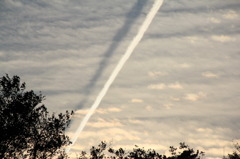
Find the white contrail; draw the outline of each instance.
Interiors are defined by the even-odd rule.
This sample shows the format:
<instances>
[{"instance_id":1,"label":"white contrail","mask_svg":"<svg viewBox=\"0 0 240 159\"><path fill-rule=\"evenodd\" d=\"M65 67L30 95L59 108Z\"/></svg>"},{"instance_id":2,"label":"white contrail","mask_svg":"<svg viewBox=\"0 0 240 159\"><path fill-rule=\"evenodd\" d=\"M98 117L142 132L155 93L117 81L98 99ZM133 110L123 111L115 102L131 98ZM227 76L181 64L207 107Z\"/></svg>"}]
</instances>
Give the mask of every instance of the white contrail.
<instances>
[{"instance_id":1,"label":"white contrail","mask_svg":"<svg viewBox=\"0 0 240 159\"><path fill-rule=\"evenodd\" d=\"M138 44L142 38L145 32L149 26L157 12L161 6L163 2L163 0L155 0L155 1L150 11L146 17L145 20L139 29L138 33L137 34L132 41L128 47L126 51L122 57L112 73L102 89L97 97L95 101L91 107L89 111L84 118L80 124L80 125L74 135L72 140L72 144L64 151L69 152L70 150L72 145L74 145L78 137L84 128L87 123L89 119L97 108L111 85L122 68L132 53L135 48Z\"/></svg>"}]
</instances>

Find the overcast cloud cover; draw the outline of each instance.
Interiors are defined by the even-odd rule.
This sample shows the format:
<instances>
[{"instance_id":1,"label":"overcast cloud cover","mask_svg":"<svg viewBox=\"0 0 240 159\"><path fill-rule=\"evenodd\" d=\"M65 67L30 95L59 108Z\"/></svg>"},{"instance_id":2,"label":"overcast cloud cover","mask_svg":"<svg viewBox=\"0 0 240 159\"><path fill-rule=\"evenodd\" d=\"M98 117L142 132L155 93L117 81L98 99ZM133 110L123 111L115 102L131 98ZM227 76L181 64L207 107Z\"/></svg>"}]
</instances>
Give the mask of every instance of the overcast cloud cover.
<instances>
[{"instance_id":1,"label":"overcast cloud cover","mask_svg":"<svg viewBox=\"0 0 240 159\"><path fill-rule=\"evenodd\" d=\"M220 158L225 154L232 151L232 141L240 138L240 90L240 70L239 66L240 52L240 0L200 0L196 1L184 0L165 0L162 6L142 40L126 64L100 105L99 108L90 120L74 146L72 152L87 149L103 140L111 142L113 146L128 148L136 145L154 148L163 153L167 152L168 146L176 145L180 142L184 141L192 147L201 149L206 152L207 158ZM130 42L153 4L153 0L88 0L17 0L1 0L0 5L0 74L19 75L27 84L27 88L37 92L41 91L46 97L45 104L51 112L62 112L66 110L76 110L74 120L69 131L69 135L73 134L87 110L91 105L113 69Z\"/></svg>"}]
</instances>

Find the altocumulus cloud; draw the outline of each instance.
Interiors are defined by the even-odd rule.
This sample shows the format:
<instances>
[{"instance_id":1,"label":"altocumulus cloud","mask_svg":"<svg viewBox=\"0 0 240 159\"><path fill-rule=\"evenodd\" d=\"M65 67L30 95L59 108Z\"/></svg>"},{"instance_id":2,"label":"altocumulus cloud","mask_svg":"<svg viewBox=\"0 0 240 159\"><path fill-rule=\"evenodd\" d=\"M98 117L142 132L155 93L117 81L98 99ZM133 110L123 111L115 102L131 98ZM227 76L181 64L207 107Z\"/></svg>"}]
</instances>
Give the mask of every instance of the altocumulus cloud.
<instances>
[{"instance_id":1,"label":"altocumulus cloud","mask_svg":"<svg viewBox=\"0 0 240 159\"><path fill-rule=\"evenodd\" d=\"M225 153L230 152L232 139L240 138L239 111L239 73L240 13L239 8L240 2L235 0L197 1L179 0L181 1L164 1L163 5L144 37L110 89L99 108L79 138L73 152L88 148L105 139L112 142L116 146L129 147L135 144L153 147L159 145L161 152L167 151L168 147L164 146L176 145L182 141L206 151L207 158L214 158L221 157L223 147L225 147ZM41 92L47 97L45 103L51 111L76 110L75 119L68 133L72 134L105 82L110 73L126 48L151 7L154 0L132 0L105 0L100 3L96 0L88 1L56 1L5 0L0 2L0 69L1 75L8 73L12 75L17 74L28 84L28 88Z\"/></svg>"}]
</instances>

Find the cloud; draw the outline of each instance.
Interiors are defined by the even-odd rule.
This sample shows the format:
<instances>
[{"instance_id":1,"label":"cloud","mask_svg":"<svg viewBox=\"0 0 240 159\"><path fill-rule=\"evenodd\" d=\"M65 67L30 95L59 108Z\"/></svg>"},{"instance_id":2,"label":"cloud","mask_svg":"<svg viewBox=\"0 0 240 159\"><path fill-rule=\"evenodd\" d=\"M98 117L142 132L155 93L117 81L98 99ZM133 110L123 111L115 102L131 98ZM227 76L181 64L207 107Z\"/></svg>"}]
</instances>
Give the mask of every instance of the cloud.
<instances>
[{"instance_id":1,"label":"cloud","mask_svg":"<svg viewBox=\"0 0 240 159\"><path fill-rule=\"evenodd\" d=\"M11 6L18 7L22 7L23 5L20 1L8 0L9 1L5 1L6 5L10 7Z\"/></svg>"},{"instance_id":2,"label":"cloud","mask_svg":"<svg viewBox=\"0 0 240 159\"><path fill-rule=\"evenodd\" d=\"M221 20L214 17L210 17L212 18L208 18L209 21L213 23L218 24L222 21Z\"/></svg>"},{"instance_id":3,"label":"cloud","mask_svg":"<svg viewBox=\"0 0 240 159\"><path fill-rule=\"evenodd\" d=\"M178 82L174 82L176 83L172 83L165 85L167 84L162 83L156 84L147 85L149 86L146 88L151 89L162 90L166 88L175 89L181 89L184 87Z\"/></svg>"},{"instance_id":4,"label":"cloud","mask_svg":"<svg viewBox=\"0 0 240 159\"><path fill-rule=\"evenodd\" d=\"M141 99L133 98L135 99L131 99L131 103L143 103L143 100Z\"/></svg>"},{"instance_id":5,"label":"cloud","mask_svg":"<svg viewBox=\"0 0 240 159\"><path fill-rule=\"evenodd\" d=\"M80 109L74 112L75 114L76 115L81 114L79 115L84 115L88 113L89 109Z\"/></svg>"},{"instance_id":6,"label":"cloud","mask_svg":"<svg viewBox=\"0 0 240 159\"><path fill-rule=\"evenodd\" d=\"M168 87L174 89L182 89L183 88L182 85L177 82L171 84L169 84Z\"/></svg>"},{"instance_id":7,"label":"cloud","mask_svg":"<svg viewBox=\"0 0 240 159\"><path fill-rule=\"evenodd\" d=\"M176 141L192 139L194 146L204 146L201 139L223 139L217 142L230 140L234 137L239 137L239 123L239 114L236 110L239 102L237 87L239 82L238 74L239 44L239 15L238 2L225 0L213 1L208 5L203 1L191 2L187 0L181 0L181 3L177 1L165 1L162 8L132 57L104 98L100 107L91 118L89 125L80 136L79 146L88 148L105 139L114 140L118 139L117 144L132 146L136 143L151 144L161 143L165 146L177 145ZM152 1L138 0L132 1L126 0L118 1L106 0L102 3L98 3L97 0L87 1L35 1L27 0L21 1L5 0L0 11L2 16L0 28L0 72L19 75L29 88L37 91L41 90L48 98L43 102L48 106L53 105L49 110L54 112L58 111L73 110L82 106L75 114L76 118L71 125L71 130L74 132L96 97L114 67L131 40L135 35L139 26L152 5ZM215 151L210 148L216 148L216 156L221 157L222 147L209 144L216 141L210 140L205 148ZM221 131L215 127L228 127L229 131ZM216 80L226 73L223 80ZM87 98L86 104L79 104ZM93 87L87 92L87 86ZM205 100L208 94L212 96ZM190 19L191 23L185 20ZM213 87L212 82L216 82ZM148 133L143 133L143 129Z\"/></svg>"},{"instance_id":8,"label":"cloud","mask_svg":"<svg viewBox=\"0 0 240 159\"><path fill-rule=\"evenodd\" d=\"M190 36L186 38L191 42L189 43L196 44L198 42L199 38L195 36Z\"/></svg>"},{"instance_id":9,"label":"cloud","mask_svg":"<svg viewBox=\"0 0 240 159\"><path fill-rule=\"evenodd\" d=\"M163 83L159 83L161 84L152 84L148 86L148 89L152 89L161 90L165 88L167 86Z\"/></svg>"},{"instance_id":10,"label":"cloud","mask_svg":"<svg viewBox=\"0 0 240 159\"><path fill-rule=\"evenodd\" d=\"M169 74L165 72L153 71L152 72L148 72L148 76L150 76L152 78L157 78L161 76L166 76Z\"/></svg>"},{"instance_id":11,"label":"cloud","mask_svg":"<svg viewBox=\"0 0 240 159\"><path fill-rule=\"evenodd\" d=\"M206 133L210 133L214 132L214 130L209 128L196 128L196 131Z\"/></svg>"},{"instance_id":12,"label":"cloud","mask_svg":"<svg viewBox=\"0 0 240 159\"><path fill-rule=\"evenodd\" d=\"M238 18L238 15L235 11L231 10L229 11L225 14L223 16L224 18L229 19L234 19Z\"/></svg>"},{"instance_id":13,"label":"cloud","mask_svg":"<svg viewBox=\"0 0 240 159\"><path fill-rule=\"evenodd\" d=\"M174 105L170 103L167 104L164 104L164 107L167 109L172 109L170 108Z\"/></svg>"},{"instance_id":14,"label":"cloud","mask_svg":"<svg viewBox=\"0 0 240 159\"><path fill-rule=\"evenodd\" d=\"M218 78L219 76L218 75L211 72L203 72L202 75L203 76L207 78Z\"/></svg>"},{"instance_id":15,"label":"cloud","mask_svg":"<svg viewBox=\"0 0 240 159\"><path fill-rule=\"evenodd\" d=\"M212 40L224 43L226 42L230 42L235 41L235 38L231 37L232 36L222 35L212 35L211 38Z\"/></svg>"},{"instance_id":16,"label":"cloud","mask_svg":"<svg viewBox=\"0 0 240 159\"><path fill-rule=\"evenodd\" d=\"M96 113L102 114L115 113L123 111L119 108L115 107L111 107L107 108L98 108L96 111Z\"/></svg>"},{"instance_id":17,"label":"cloud","mask_svg":"<svg viewBox=\"0 0 240 159\"><path fill-rule=\"evenodd\" d=\"M142 124L143 122L141 120L133 119L129 119L128 122L134 124Z\"/></svg>"},{"instance_id":18,"label":"cloud","mask_svg":"<svg viewBox=\"0 0 240 159\"><path fill-rule=\"evenodd\" d=\"M95 112L95 113L102 114L115 113L123 111L119 108L115 107L110 107L108 108L98 108ZM89 109L80 109L75 112L76 115L81 114L79 115L84 115L88 113Z\"/></svg>"},{"instance_id":19,"label":"cloud","mask_svg":"<svg viewBox=\"0 0 240 159\"><path fill-rule=\"evenodd\" d=\"M192 101L196 101L202 98L206 97L206 94L202 92L197 92L199 93L190 93L185 95L184 99L187 100Z\"/></svg>"},{"instance_id":20,"label":"cloud","mask_svg":"<svg viewBox=\"0 0 240 159\"><path fill-rule=\"evenodd\" d=\"M103 129L98 130L98 132L97 136L101 137L101 140L112 140L110 139L114 138L114 141L118 141L127 140L132 141L137 140L141 140L141 138L137 136L141 134L139 133L134 131L122 129L120 128L111 127L113 128L109 128ZM93 131L83 131L81 135L82 136L79 136L80 141L81 139L96 138L96 133Z\"/></svg>"},{"instance_id":21,"label":"cloud","mask_svg":"<svg viewBox=\"0 0 240 159\"><path fill-rule=\"evenodd\" d=\"M110 112L119 112L123 111L119 108L113 107L111 107L106 109Z\"/></svg>"},{"instance_id":22,"label":"cloud","mask_svg":"<svg viewBox=\"0 0 240 159\"><path fill-rule=\"evenodd\" d=\"M190 68L191 66L191 65L187 63L184 63L179 65L181 68Z\"/></svg>"},{"instance_id":23,"label":"cloud","mask_svg":"<svg viewBox=\"0 0 240 159\"><path fill-rule=\"evenodd\" d=\"M187 36L186 38L191 44L196 45L198 45L196 44L202 45L202 43L204 43L208 40L206 38L199 36ZM186 64L185 66L183 63L182 68L188 68L190 67Z\"/></svg>"},{"instance_id":24,"label":"cloud","mask_svg":"<svg viewBox=\"0 0 240 159\"><path fill-rule=\"evenodd\" d=\"M180 101L180 98L176 97L170 97L171 100L176 101Z\"/></svg>"},{"instance_id":25,"label":"cloud","mask_svg":"<svg viewBox=\"0 0 240 159\"><path fill-rule=\"evenodd\" d=\"M113 119L109 121L104 120L104 119L101 118L99 119L95 122L89 122L88 121L87 126L98 128L114 127L120 127L124 125L118 120L116 119Z\"/></svg>"},{"instance_id":26,"label":"cloud","mask_svg":"<svg viewBox=\"0 0 240 159\"><path fill-rule=\"evenodd\" d=\"M144 108L148 111L152 111L153 109L153 107L149 105L148 105Z\"/></svg>"}]
</instances>

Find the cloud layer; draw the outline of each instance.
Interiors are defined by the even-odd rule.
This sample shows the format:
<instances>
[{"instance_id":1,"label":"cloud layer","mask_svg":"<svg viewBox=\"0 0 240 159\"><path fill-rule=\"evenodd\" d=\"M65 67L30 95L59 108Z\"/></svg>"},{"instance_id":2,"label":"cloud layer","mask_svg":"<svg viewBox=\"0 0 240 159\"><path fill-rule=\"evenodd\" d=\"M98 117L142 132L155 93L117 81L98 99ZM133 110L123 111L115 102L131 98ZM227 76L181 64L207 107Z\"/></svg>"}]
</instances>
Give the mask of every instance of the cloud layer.
<instances>
[{"instance_id":1,"label":"cloud layer","mask_svg":"<svg viewBox=\"0 0 240 159\"><path fill-rule=\"evenodd\" d=\"M240 20L239 1L233 0L193 1L181 0L179 1L164 1L163 5L144 37L110 89L100 106L91 119L74 147L74 153L82 149L87 149L103 140L112 141L115 147L122 146L128 148L136 144L157 149L161 152L166 152L169 146L184 141L194 148L199 148L207 153L207 158L220 158L224 147L226 153L231 151L231 143L233 139L239 139L240 126L239 121L239 82L240 72L239 66ZM27 84L27 88L42 92L46 97L45 103L51 112L58 112L66 110L76 110L73 122L69 130L70 136L75 131L77 126L92 104L103 85L131 40L135 35L139 26L144 19L154 1L136 0L132 1L126 0L103 0L100 4L97 0L67 1L58 1L2 0L0 4L0 70L1 76L7 73L11 75L19 75Z\"/></svg>"}]
</instances>

